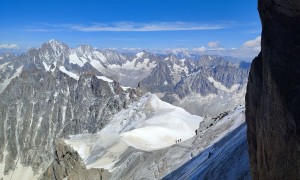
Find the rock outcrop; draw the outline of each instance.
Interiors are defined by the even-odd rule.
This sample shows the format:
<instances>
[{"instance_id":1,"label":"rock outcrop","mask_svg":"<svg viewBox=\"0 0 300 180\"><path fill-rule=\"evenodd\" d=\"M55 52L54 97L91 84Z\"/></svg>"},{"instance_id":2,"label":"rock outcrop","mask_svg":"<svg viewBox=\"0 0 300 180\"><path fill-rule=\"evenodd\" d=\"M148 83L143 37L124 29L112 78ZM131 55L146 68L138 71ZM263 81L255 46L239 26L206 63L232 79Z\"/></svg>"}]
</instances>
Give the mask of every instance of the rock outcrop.
<instances>
[{"instance_id":1,"label":"rock outcrop","mask_svg":"<svg viewBox=\"0 0 300 180\"><path fill-rule=\"evenodd\" d=\"M246 119L248 126L248 140L252 175L253 179L300 179L300 113L299 109L300 105L300 11L300 1L296 0L258 0L258 7L262 23L262 31L261 52L258 57L253 60L248 83L246 99Z\"/></svg>"},{"instance_id":2,"label":"rock outcrop","mask_svg":"<svg viewBox=\"0 0 300 180\"><path fill-rule=\"evenodd\" d=\"M85 165L82 160L81 158L76 151L74 151L71 147L64 143L64 141L60 139L57 139L55 145L56 150L55 151L55 159L48 168L43 174L41 178L42 180L63 179L78 180L83 179L96 180L109 179L110 176L108 171L103 169L86 169Z\"/></svg>"}]
</instances>

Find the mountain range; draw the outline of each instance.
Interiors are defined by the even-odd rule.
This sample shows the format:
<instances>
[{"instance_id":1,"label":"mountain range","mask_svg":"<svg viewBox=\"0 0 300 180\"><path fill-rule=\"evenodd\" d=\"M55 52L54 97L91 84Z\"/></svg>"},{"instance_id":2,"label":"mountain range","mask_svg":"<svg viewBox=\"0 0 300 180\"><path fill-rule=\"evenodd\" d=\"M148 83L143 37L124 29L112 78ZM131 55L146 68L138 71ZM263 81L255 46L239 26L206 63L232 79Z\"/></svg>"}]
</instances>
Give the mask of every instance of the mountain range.
<instances>
[{"instance_id":1,"label":"mountain range","mask_svg":"<svg viewBox=\"0 0 300 180\"><path fill-rule=\"evenodd\" d=\"M124 165L132 159L148 157L148 153L158 152L150 159L161 158L173 158L159 155L160 151L173 151L173 146L194 137L195 130L205 125L205 129L214 129L214 122L225 112L230 112L244 104L245 87L249 71L250 64L243 62L233 62L224 57L207 55L199 56L192 56L181 54L155 54L144 51L136 53L123 53L108 49L101 50L85 45L75 48L71 48L65 44L54 40L50 40L39 48L33 48L20 55L9 54L0 56L0 144L0 169L4 179L17 179L27 172L25 178L29 179L33 178L56 179L68 177L73 174L75 170L80 170L78 177L96 173L100 176L115 177L125 176L131 166ZM104 161L98 158L106 153L114 157L113 163L109 167L122 167L124 171L115 174L106 166L95 166L102 171L95 170L87 171L93 162ZM167 165L160 173L152 178L161 178L186 162L187 158L180 157L176 166ZM83 137L91 149L83 154L81 149L76 148L78 137ZM221 127L222 131L214 131L214 138L209 138L209 144L215 142L215 138L225 136L224 131ZM166 128L160 136L147 137L162 127ZM124 147L124 151L113 154L115 146ZM179 136L175 126L177 123L185 135ZM139 175L133 172L125 177L130 178ZM112 140L101 141L101 136ZM107 144L99 147L95 142ZM146 145L141 145L141 142L150 142ZM225 130L232 126L227 124ZM137 163L135 168L143 165ZM105 137L104 132L111 135ZM198 150L194 154L202 152ZM195 149L192 145L191 151ZM157 172L152 169L152 173Z\"/></svg>"}]
</instances>

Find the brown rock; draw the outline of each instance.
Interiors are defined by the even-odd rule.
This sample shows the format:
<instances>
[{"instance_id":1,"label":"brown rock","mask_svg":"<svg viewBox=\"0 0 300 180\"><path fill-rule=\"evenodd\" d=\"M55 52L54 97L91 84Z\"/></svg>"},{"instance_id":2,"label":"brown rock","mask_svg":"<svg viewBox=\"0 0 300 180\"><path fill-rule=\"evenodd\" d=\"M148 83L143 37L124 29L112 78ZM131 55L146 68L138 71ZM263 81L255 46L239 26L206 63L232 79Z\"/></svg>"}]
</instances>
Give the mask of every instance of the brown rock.
<instances>
[{"instance_id":1,"label":"brown rock","mask_svg":"<svg viewBox=\"0 0 300 180\"><path fill-rule=\"evenodd\" d=\"M60 139L56 139L56 147L55 159L50 165L40 178L40 179L45 180L58 180L62 179L75 180L87 179L92 180L106 180L110 178L110 175L108 171L103 169L87 169L83 161L75 150L74 151L71 147L64 143L64 141Z\"/></svg>"}]
</instances>

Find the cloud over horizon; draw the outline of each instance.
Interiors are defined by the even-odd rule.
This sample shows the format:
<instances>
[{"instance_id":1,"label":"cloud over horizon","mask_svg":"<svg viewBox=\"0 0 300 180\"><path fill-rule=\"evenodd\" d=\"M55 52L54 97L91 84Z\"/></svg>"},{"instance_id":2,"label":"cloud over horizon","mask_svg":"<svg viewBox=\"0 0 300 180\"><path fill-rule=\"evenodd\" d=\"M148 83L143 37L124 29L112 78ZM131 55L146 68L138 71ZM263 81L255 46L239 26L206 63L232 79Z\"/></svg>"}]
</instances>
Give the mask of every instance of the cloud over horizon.
<instances>
[{"instance_id":1,"label":"cloud over horizon","mask_svg":"<svg viewBox=\"0 0 300 180\"><path fill-rule=\"evenodd\" d=\"M222 23L209 24L193 22L184 22L180 21L172 22L163 22L159 21L155 22L146 22L142 23L136 22L127 22L123 22L107 23L95 23L90 25L74 24L63 24L57 25L45 24L41 27L36 27L26 28L25 31L38 32L61 31L68 31L91 32L142 32L165 31L194 31L211 30L215 30L227 28L230 28L232 22Z\"/></svg>"},{"instance_id":2,"label":"cloud over horizon","mask_svg":"<svg viewBox=\"0 0 300 180\"><path fill-rule=\"evenodd\" d=\"M220 46L220 42L216 41L211 41L213 42L208 42L208 47L211 48L215 48Z\"/></svg>"},{"instance_id":3,"label":"cloud over horizon","mask_svg":"<svg viewBox=\"0 0 300 180\"><path fill-rule=\"evenodd\" d=\"M215 55L226 56L230 56L244 58L250 60L251 60L256 56L257 56L260 51L261 47L261 36L259 36L254 39L249 40L244 42L239 48L227 48L227 49L220 46L220 42L218 41L212 42L208 42L207 47L201 46L203 47L195 48L191 49L191 52L198 53Z\"/></svg>"},{"instance_id":4,"label":"cloud over horizon","mask_svg":"<svg viewBox=\"0 0 300 180\"><path fill-rule=\"evenodd\" d=\"M0 44L0 50L19 50L20 49L18 45L16 44Z\"/></svg>"},{"instance_id":5,"label":"cloud over horizon","mask_svg":"<svg viewBox=\"0 0 300 180\"><path fill-rule=\"evenodd\" d=\"M242 48L247 49L258 52L261 50L261 36L258 36L258 37L252 40L246 41L242 46Z\"/></svg>"}]
</instances>

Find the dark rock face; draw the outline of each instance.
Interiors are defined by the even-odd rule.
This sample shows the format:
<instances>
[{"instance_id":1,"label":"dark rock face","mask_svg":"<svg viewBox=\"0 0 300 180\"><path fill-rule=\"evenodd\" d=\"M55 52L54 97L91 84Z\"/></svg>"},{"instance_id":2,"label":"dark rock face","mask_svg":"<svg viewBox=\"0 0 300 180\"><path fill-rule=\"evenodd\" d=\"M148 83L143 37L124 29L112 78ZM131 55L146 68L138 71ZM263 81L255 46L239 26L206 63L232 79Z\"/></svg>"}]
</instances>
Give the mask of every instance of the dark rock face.
<instances>
[{"instance_id":1,"label":"dark rock face","mask_svg":"<svg viewBox=\"0 0 300 180\"><path fill-rule=\"evenodd\" d=\"M208 80L206 76L200 73L197 74L197 75L184 79L180 82L177 85L174 89L174 92L181 98L183 98L188 95L192 93L192 92L196 92L198 94L205 95L203 96L208 95L212 93L215 94L217 94L217 88Z\"/></svg>"},{"instance_id":2,"label":"dark rock face","mask_svg":"<svg viewBox=\"0 0 300 180\"><path fill-rule=\"evenodd\" d=\"M289 0L285 1L279 0L259 0L259 10L262 23L262 50L259 56L253 61L250 73L247 90L246 101L246 119L248 126L248 141L252 175L254 179L300 179L300 113L299 109L300 105L300 11L300 2L296 0Z\"/></svg>"},{"instance_id":3,"label":"dark rock face","mask_svg":"<svg viewBox=\"0 0 300 180\"><path fill-rule=\"evenodd\" d=\"M163 92L168 92L172 90L175 85L174 80L174 78L170 69L165 62L160 62L153 70L149 75L149 76L142 80L139 85L142 86L143 91L145 92L149 92L149 91L154 93Z\"/></svg>"},{"instance_id":4,"label":"dark rock face","mask_svg":"<svg viewBox=\"0 0 300 180\"><path fill-rule=\"evenodd\" d=\"M32 167L34 173L47 168L54 159L54 142L56 138L65 137L71 134L88 133L95 133L109 122L109 117L124 108L134 100L136 96L135 90L131 90L123 91L117 82L108 82L98 79L94 74L85 74L81 75L78 81L72 78L60 71L51 72L47 72L33 68L33 70L25 68L21 74L10 82L10 83L0 95L0 163L5 163L4 172L0 171L0 176L9 174L15 170L18 163L25 167Z\"/></svg>"}]
</instances>

